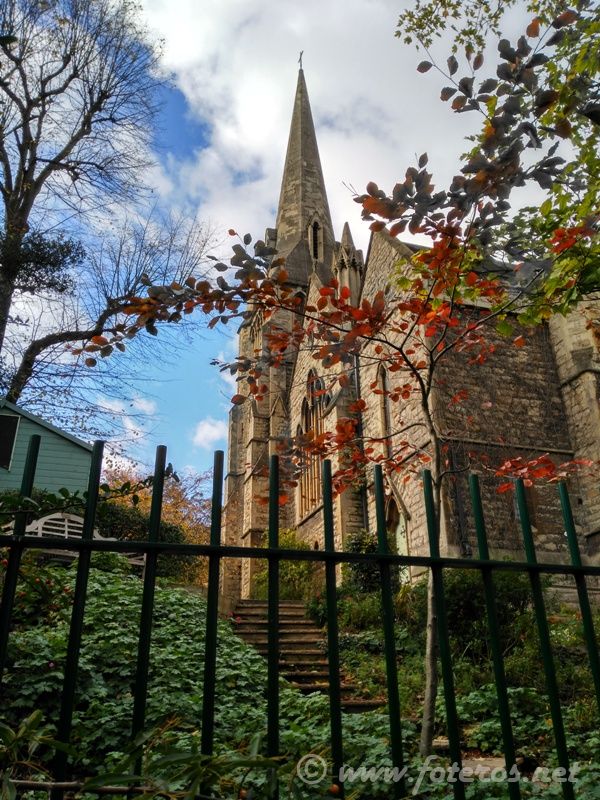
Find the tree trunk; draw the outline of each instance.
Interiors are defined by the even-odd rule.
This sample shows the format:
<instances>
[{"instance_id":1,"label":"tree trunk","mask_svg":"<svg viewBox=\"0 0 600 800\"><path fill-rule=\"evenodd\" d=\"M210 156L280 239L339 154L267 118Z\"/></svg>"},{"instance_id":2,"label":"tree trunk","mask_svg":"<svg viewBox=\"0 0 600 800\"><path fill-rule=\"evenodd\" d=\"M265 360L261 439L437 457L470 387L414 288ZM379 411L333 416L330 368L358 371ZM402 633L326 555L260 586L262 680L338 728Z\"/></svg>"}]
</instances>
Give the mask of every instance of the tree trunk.
<instances>
[{"instance_id":1,"label":"tree trunk","mask_svg":"<svg viewBox=\"0 0 600 800\"><path fill-rule=\"evenodd\" d=\"M5 229L2 236L2 242L0 248L0 354L2 353L8 325L17 276L19 272L20 256L23 238L27 229L26 224L13 219L5 222Z\"/></svg>"},{"instance_id":2,"label":"tree trunk","mask_svg":"<svg viewBox=\"0 0 600 800\"><path fill-rule=\"evenodd\" d=\"M427 627L425 661L425 690L419 751L422 756L431 755L435 720L435 710L438 686L438 630L436 605L432 569L428 576L427 607ZM434 535L439 545L441 529L441 508L442 494L440 477L442 473L442 457L440 440L435 426L433 422L433 414L428 405L424 409L431 437L433 454L431 468L433 487L434 523Z\"/></svg>"},{"instance_id":3,"label":"tree trunk","mask_svg":"<svg viewBox=\"0 0 600 800\"><path fill-rule=\"evenodd\" d=\"M420 755L427 756L431 753L435 720L435 711L438 683L438 672L437 667L438 651L437 628L437 617L434 594L433 574L430 570L428 580L427 605L427 622L425 660L425 694L423 707L421 737L420 736L419 751Z\"/></svg>"},{"instance_id":4,"label":"tree trunk","mask_svg":"<svg viewBox=\"0 0 600 800\"><path fill-rule=\"evenodd\" d=\"M2 352L7 329L14 290L15 280L9 276L8 272L4 270L4 265L0 265L0 355Z\"/></svg>"}]
</instances>

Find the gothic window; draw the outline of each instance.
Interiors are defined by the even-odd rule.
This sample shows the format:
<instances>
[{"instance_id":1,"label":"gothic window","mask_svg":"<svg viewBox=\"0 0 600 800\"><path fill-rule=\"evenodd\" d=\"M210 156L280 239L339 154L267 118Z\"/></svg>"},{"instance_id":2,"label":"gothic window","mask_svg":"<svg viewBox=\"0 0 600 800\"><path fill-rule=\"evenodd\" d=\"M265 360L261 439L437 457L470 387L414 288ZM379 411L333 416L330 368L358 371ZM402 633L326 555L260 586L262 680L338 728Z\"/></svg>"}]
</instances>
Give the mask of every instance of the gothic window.
<instances>
[{"instance_id":1,"label":"gothic window","mask_svg":"<svg viewBox=\"0 0 600 800\"><path fill-rule=\"evenodd\" d=\"M308 375L306 396L302 404L300 433L305 434L312 433L313 438L318 437L324 431L323 413L326 397L324 383L312 370ZM299 514L301 519L319 506L321 502L321 458L315 454L306 454L301 465L301 475L299 483Z\"/></svg>"},{"instance_id":2,"label":"gothic window","mask_svg":"<svg viewBox=\"0 0 600 800\"><path fill-rule=\"evenodd\" d=\"M377 393L379 396L379 415L380 437L388 437L383 439L383 452L386 458L390 458L392 454L392 441L389 437L392 432L391 411L390 404L388 378L387 373L384 367L380 366L377 372Z\"/></svg>"},{"instance_id":3,"label":"gothic window","mask_svg":"<svg viewBox=\"0 0 600 800\"><path fill-rule=\"evenodd\" d=\"M319 223L315 220L309 227L310 248L312 257L316 260L321 259L322 255L321 254L322 232Z\"/></svg>"},{"instance_id":4,"label":"gothic window","mask_svg":"<svg viewBox=\"0 0 600 800\"><path fill-rule=\"evenodd\" d=\"M250 329L250 339L253 351L255 352L262 352L262 314L256 313L253 318Z\"/></svg>"}]
</instances>

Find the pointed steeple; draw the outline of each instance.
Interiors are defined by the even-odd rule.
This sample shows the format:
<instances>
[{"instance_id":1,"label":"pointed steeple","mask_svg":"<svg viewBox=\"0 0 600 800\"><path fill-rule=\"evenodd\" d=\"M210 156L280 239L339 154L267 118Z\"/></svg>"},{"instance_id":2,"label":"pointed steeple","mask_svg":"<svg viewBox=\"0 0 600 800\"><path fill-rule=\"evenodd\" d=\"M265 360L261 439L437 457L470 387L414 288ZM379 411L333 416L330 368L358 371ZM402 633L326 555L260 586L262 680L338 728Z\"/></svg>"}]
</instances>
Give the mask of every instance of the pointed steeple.
<instances>
[{"instance_id":1,"label":"pointed steeple","mask_svg":"<svg viewBox=\"0 0 600 800\"><path fill-rule=\"evenodd\" d=\"M334 244L333 230L325 188L312 116L303 70L299 69L298 79L280 196L277 218L277 250L288 258L287 269L293 282L306 284L313 263L317 262L329 266Z\"/></svg>"},{"instance_id":2,"label":"pointed steeple","mask_svg":"<svg viewBox=\"0 0 600 800\"><path fill-rule=\"evenodd\" d=\"M353 240L352 236L348 222L345 222L342 233L341 244L347 253L351 253L355 249Z\"/></svg>"}]
</instances>

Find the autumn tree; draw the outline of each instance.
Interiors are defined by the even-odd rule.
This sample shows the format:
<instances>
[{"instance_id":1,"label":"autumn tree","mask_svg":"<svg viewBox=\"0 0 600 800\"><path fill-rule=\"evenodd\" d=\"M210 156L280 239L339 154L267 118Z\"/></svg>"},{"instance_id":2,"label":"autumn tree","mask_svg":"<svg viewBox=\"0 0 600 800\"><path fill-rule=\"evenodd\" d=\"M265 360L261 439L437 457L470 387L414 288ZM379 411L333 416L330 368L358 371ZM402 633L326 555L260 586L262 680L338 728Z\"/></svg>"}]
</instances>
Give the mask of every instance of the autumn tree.
<instances>
[{"instance_id":1,"label":"autumn tree","mask_svg":"<svg viewBox=\"0 0 600 800\"><path fill-rule=\"evenodd\" d=\"M211 472L186 474L181 476L172 474L164 485L161 523L180 529L184 541L194 544L207 544L209 539L211 506L210 495ZM152 497L152 485L133 465L129 467L122 464L105 469L104 480L109 486L119 489L109 504L105 503L104 515L106 524L110 524L110 510L106 514L106 506L112 504L131 511L142 520L149 520ZM178 572L187 582L205 587L207 580L207 560L194 557L180 557L184 565ZM127 515L123 520L119 519L118 523L121 528L127 528ZM128 538L127 529L121 532L123 538Z\"/></svg>"},{"instance_id":2,"label":"autumn tree","mask_svg":"<svg viewBox=\"0 0 600 800\"><path fill-rule=\"evenodd\" d=\"M372 230L395 238L406 231L426 237L429 245L399 263L387 286L353 305L348 290L333 282L322 288L316 304L307 306L289 284L284 261L260 241L249 252L250 235L234 245L231 268L217 262L218 282L188 280L182 293L180 287L155 287L146 297L131 299L129 333L161 321L167 322L198 309L212 316L212 325L261 312L263 321L271 320L266 349L253 360L244 358L223 366L240 380L234 404L267 394L266 378L273 367L282 365L288 352L309 347L326 380L344 387L351 383L356 358L383 366L394 378L388 389L373 383L368 390L382 393L398 409L384 449L380 437L365 437L359 424L365 401L359 397L349 417L338 422L336 430L282 441L283 449L294 456L286 480L294 482L308 452L323 457L340 454L342 465L334 480L340 492L372 462L382 463L388 473L409 476L425 462L432 472L436 513L436 536L440 538L442 487L455 473L445 445L448 424L456 425L465 396L459 385L449 394L443 371L459 357L473 370L495 357L500 337L504 347L521 348L526 344L528 328L558 311L567 313L582 295L599 289L598 272L597 142L599 130L594 108L598 98L598 10L582 2L577 11L567 10L547 20L536 16L518 42L498 41L500 61L493 77L479 77L484 57L467 47L461 78L459 58L452 54L443 70L448 85L442 88L442 100L451 100L454 113L474 112L481 119L481 130L447 190L435 189L425 153L388 194L372 182L357 200ZM421 744L423 754L431 749L437 680L437 635L433 588L430 583L426 662L427 678ZM523 477L528 481L561 479L578 466L574 463L558 464L544 454L530 460L508 459L494 468L499 478ZM511 208L512 195L527 185L540 188L540 205L515 214ZM276 324L280 311L294 316L297 322L289 328ZM432 70L432 60L420 63L419 72ZM448 395L443 409L438 402L442 392Z\"/></svg>"}]
</instances>

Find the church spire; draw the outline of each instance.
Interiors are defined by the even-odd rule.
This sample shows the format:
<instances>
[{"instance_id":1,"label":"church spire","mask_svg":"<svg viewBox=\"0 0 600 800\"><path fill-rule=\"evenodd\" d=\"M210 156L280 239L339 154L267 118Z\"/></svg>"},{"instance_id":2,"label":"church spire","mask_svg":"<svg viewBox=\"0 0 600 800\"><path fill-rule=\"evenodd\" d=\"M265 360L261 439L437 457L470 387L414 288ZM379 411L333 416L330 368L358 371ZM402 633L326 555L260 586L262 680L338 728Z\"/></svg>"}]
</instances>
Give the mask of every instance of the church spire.
<instances>
[{"instance_id":1,"label":"church spire","mask_svg":"<svg viewBox=\"0 0 600 800\"><path fill-rule=\"evenodd\" d=\"M316 262L329 266L334 243L333 231L309 100L303 70L299 69L298 79L280 196L277 218L277 250L288 259L287 269L293 281L306 283L308 279L307 263ZM305 254L297 253L297 259L291 256L299 248ZM298 260L298 264L291 263Z\"/></svg>"}]
</instances>

